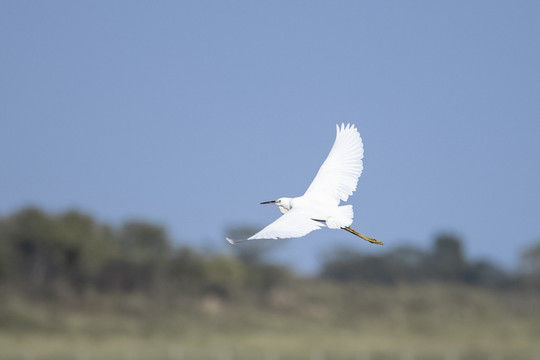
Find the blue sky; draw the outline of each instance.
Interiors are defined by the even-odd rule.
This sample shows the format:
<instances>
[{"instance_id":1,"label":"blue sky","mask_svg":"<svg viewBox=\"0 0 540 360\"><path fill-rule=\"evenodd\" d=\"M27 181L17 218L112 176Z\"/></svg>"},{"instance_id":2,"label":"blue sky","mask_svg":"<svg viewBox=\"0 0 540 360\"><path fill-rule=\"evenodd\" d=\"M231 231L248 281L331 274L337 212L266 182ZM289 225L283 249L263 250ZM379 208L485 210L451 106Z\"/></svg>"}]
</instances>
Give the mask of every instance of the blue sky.
<instances>
[{"instance_id":1,"label":"blue sky","mask_svg":"<svg viewBox=\"0 0 540 360\"><path fill-rule=\"evenodd\" d=\"M407 243L427 248L437 233L451 231L462 237L469 258L488 258L506 266L515 266L520 253L540 240L540 46L540 3L536 1L369 1L229 1L107 1L85 2L59 1L1 1L0 6L0 164L0 213L6 215L30 203L55 212L77 207L107 222L119 223L128 219L144 219L165 225L175 240L212 251L228 251L223 237L227 226L245 225L262 227L279 216L277 208L258 204L282 196L299 196L305 191L333 144L336 123L351 122L357 125L365 144L364 171L355 194L348 202L355 206L355 229L386 242L386 248L374 247L347 234L325 229L299 239L284 241L276 256L303 271L316 269L323 253L337 246L352 246L361 251L378 253Z\"/></svg>"}]
</instances>

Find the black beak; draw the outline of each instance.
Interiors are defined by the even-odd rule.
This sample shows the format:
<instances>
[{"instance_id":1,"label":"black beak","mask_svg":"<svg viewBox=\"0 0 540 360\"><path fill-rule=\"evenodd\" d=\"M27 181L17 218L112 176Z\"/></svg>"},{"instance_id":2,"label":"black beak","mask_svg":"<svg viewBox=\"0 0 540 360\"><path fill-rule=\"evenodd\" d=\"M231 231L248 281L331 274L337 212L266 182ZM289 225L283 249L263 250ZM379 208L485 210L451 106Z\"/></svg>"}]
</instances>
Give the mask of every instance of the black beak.
<instances>
[{"instance_id":1,"label":"black beak","mask_svg":"<svg viewBox=\"0 0 540 360\"><path fill-rule=\"evenodd\" d=\"M274 201L269 201L259 203L261 204L275 204L276 203L275 199Z\"/></svg>"}]
</instances>

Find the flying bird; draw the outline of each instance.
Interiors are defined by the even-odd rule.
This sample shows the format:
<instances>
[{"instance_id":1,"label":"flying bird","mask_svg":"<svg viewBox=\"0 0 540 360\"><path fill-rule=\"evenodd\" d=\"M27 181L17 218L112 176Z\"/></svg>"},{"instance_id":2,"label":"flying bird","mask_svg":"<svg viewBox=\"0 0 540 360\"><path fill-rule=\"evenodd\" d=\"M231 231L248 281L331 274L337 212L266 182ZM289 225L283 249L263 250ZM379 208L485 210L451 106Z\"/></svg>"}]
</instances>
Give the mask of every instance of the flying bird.
<instances>
[{"instance_id":1,"label":"flying bird","mask_svg":"<svg viewBox=\"0 0 540 360\"><path fill-rule=\"evenodd\" d=\"M325 226L331 229L343 229L373 244L384 244L382 242L366 236L351 228L354 214L352 205L340 205L341 201L346 202L356 189L358 180L363 170L363 144L359 132L353 124L342 125L336 125L337 131L336 138L330 152L311 184L302 196L292 198L284 197L271 201L265 201L260 204L274 204L278 206L282 216L249 238L237 240L226 238L229 243L233 244L247 240L262 239L277 239L302 237L313 231Z\"/></svg>"}]
</instances>

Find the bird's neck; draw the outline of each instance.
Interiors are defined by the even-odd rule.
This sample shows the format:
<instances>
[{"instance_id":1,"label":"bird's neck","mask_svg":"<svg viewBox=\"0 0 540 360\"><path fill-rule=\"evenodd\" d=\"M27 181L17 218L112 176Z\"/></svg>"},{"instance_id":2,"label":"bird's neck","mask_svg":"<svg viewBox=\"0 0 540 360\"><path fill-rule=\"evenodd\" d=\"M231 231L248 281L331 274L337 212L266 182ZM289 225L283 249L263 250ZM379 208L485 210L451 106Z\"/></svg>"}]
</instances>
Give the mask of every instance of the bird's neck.
<instances>
[{"instance_id":1,"label":"bird's neck","mask_svg":"<svg viewBox=\"0 0 540 360\"><path fill-rule=\"evenodd\" d=\"M281 200L281 204L279 205L279 209L282 214L284 214L293 208L293 203L292 198L282 198Z\"/></svg>"}]
</instances>

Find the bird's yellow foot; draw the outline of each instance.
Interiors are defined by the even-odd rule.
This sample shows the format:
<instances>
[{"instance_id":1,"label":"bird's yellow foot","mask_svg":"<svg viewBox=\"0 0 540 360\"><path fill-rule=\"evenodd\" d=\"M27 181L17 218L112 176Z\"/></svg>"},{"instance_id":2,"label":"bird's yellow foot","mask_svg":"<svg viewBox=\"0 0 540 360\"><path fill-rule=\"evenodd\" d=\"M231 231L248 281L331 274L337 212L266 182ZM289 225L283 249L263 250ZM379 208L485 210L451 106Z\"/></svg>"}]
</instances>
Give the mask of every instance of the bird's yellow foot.
<instances>
[{"instance_id":1,"label":"bird's yellow foot","mask_svg":"<svg viewBox=\"0 0 540 360\"><path fill-rule=\"evenodd\" d=\"M360 233L352 228L348 226L347 227L343 227L343 229L365 240L371 243L376 244L383 245L384 243L373 238L368 237Z\"/></svg>"}]
</instances>

